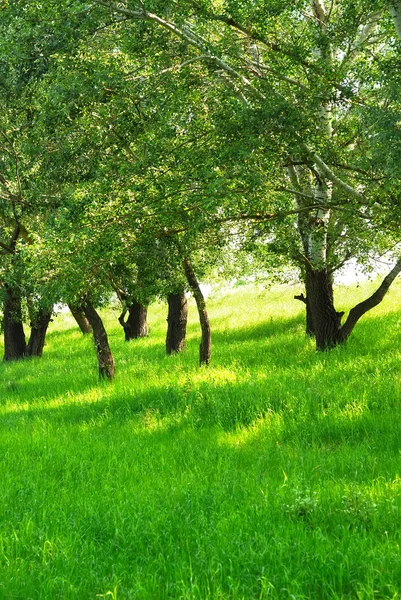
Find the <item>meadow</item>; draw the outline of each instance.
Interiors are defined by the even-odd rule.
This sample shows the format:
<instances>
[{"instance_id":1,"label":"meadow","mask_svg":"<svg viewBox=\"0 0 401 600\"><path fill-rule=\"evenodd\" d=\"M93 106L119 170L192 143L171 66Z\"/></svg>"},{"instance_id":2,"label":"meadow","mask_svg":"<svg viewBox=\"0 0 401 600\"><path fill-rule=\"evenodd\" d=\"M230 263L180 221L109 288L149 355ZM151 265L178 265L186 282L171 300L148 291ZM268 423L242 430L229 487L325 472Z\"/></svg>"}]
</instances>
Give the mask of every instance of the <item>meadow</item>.
<instances>
[{"instance_id":1,"label":"meadow","mask_svg":"<svg viewBox=\"0 0 401 600\"><path fill-rule=\"evenodd\" d=\"M363 317L346 345L326 353L315 353L314 343L304 335L304 306L292 298L299 288L244 286L226 293L216 291L208 301L213 340L212 365L198 368L199 329L194 303L190 307L187 349L182 355L165 356L166 306L160 302L149 307L150 337L126 343L115 310L102 311L117 366L115 382L98 382L96 360L91 339L82 335L68 315L59 315L51 325L43 358L0 364L0 599L21 599L244 600L281 599L401 599L401 284L396 282L381 305ZM337 309L342 311L364 297L373 284L337 289Z\"/></svg>"}]
</instances>

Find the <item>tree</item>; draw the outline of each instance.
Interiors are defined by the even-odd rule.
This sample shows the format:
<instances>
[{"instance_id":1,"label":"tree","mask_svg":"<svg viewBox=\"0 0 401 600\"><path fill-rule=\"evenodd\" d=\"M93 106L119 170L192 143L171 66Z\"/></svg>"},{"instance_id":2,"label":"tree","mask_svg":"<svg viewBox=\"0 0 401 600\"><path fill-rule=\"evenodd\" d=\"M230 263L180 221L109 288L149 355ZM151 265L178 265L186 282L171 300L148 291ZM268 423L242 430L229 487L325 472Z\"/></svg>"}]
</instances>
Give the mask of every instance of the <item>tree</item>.
<instances>
[{"instance_id":1,"label":"tree","mask_svg":"<svg viewBox=\"0 0 401 600\"><path fill-rule=\"evenodd\" d=\"M86 297L82 304L84 311L93 331L93 338L98 361L98 370L100 379L106 378L112 380L115 374L115 362L108 341L108 337L101 318L88 297Z\"/></svg>"},{"instance_id":2,"label":"tree","mask_svg":"<svg viewBox=\"0 0 401 600\"><path fill-rule=\"evenodd\" d=\"M345 341L362 312L355 309L341 326L342 313L335 310L332 285L333 273L351 257L365 258L372 252L394 243L394 235L385 229L394 214L387 197L398 198L399 184L391 168L372 158L380 156L377 112L383 123L399 101L387 93L388 87L377 63L397 59L390 13L386 4L344 0L331 5L322 0L258 3L195 1L183 3L135 2L130 6L98 0L88 6L73 2L65 10L58 1L50 3L48 18L36 2L30 9L39 32L49 18L57 20L56 50L36 89L47 152L40 161L41 181L48 177L62 209L77 213L81 224L78 235L65 223L65 231L76 237L85 256L82 272L90 265L90 279L104 281L105 272L145 238L157 242L167 237L178 239L183 249L180 260L191 265L194 251L204 252L201 241L219 238L228 224L244 223L254 235L260 230L266 245L297 265L304 279L311 331L316 335L317 348L324 349ZM372 307L396 274L398 265L376 296L363 307ZM61 15L69 15L66 37ZM393 132L391 122L383 128L388 136ZM380 219L384 208L390 220ZM70 22L77 25L72 35ZM395 16L398 4L392 4Z\"/></svg>"},{"instance_id":3,"label":"tree","mask_svg":"<svg viewBox=\"0 0 401 600\"><path fill-rule=\"evenodd\" d=\"M107 8L110 14L157 27L166 34L163 38L174 37L181 44L176 63L159 69L159 75L181 71L195 73L200 62L208 73L208 82L203 88L205 94L212 80L224 83L246 108L236 109L237 119L247 113L254 125L262 129L265 141L277 154L275 165L275 187L282 190L272 203L282 200L284 194L291 195L298 241L296 249L306 288L306 300L318 349L324 349L343 342L365 310L372 307L398 272L398 263L383 283L376 295L365 303L363 311L355 307L341 326L342 313L335 310L332 285L333 273L352 256L362 257L381 245L383 235L374 226L375 217L382 208L390 185L393 195L398 195L398 183L392 176L382 183L382 174L370 160L374 143L374 129L366 136L372 102L378 111L388 111L388 104L382 104L382 76L377 71L375 59L377 51L392 55L390 11L385 3L349 2L327 3L323 0L299 1L290 5L281 2L248 4L233 1L218 5L209 1L169 5L168 18L160 16L158 3L138 3L136 8L127 8L105 0L97 0L96 4ZM293 238L290 234L286 252L294 253ZM391 4L396 23L398 18L398 2ZM233 102L226 95L225 104L233 108ZM162 45L158 43L159 54L163 55ZM276 226L276 236L283 235ZM237 219L241 215L236 203Z\"/></svg>"},{"instance_id":4,"label":"tree","mask_svg":"<svg viewBox=\"0 0 401 600\"><path fill-rule=\"evenodd\" d=\"M92 333L92 329L88 320L85 315L82 305L74 304L69 304L69 308L71 313L76 321L82 333L85 335Z\"/></svg>"},{"instance_id":5,"label":"tree","mask_svg":"<svg viewBox=\"0 0 401 600\"><path fill-rule=\"evenodd\" d=\"M168 307L168 312L167 321L168 325L166 337L166 354L173 354L181 352L185 349L186 341L186 334L188 314L188 302L185 291L176 293L170 292L167 297Z\"/></svg>"}]
</instances>

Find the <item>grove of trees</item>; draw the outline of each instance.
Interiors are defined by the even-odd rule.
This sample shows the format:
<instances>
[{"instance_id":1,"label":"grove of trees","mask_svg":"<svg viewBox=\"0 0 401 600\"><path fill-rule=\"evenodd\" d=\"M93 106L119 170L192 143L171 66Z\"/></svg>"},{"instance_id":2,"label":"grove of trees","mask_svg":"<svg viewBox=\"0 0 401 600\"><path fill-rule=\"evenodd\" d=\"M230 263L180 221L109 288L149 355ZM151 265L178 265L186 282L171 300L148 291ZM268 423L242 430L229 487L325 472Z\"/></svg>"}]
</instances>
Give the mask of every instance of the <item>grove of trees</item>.
<instances>
[{"instance_id":1,"label":"grove of trees","mask_svg":"<svg viewBox=\"0 0 401 600\"><path fill-rule=\"evenodd\" d=\"M120 321L126 341L147 335L147 306L156 296L168 299L166 352L180 352L185 346L188 290L196 299L201 329L200 364L210 363L211 335L205 300L198 282L220 273L263 271L275 275L296 269L304 290L295 297L305 304L306 332L315 337L317 350L327 350L346 341L361 317L381 301L401 269L398 236L401 208L401 0L183 0L68 0L23 0L0 5L0 289L3 305L4 361L41 355L54 303L67 303L84 333L93 332L101 377L114 377L114 361L98 310L115 293L121 305ZM391 256L394 264L374 294L344 314L336 310L333 288L334 274L352 259L368 268L378 255ZM27 343L23 326L28 321L32 332Z\"/></svg>"}]
</instances>

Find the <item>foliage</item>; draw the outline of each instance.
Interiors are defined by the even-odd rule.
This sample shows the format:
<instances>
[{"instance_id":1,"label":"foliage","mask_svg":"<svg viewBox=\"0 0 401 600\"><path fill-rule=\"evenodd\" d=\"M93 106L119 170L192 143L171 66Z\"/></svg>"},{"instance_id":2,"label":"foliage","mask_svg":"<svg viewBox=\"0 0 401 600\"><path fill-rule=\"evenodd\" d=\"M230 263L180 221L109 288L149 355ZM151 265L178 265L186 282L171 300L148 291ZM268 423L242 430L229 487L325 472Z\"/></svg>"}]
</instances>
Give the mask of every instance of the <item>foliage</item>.
<instances>
[{"instance_id":1,"label":"foliage","mask_svg":"<svg viewBox=\"0 0 401 600\"><path fill-rule=\"evenodd\" d=\"M383 2L306 2L251 2L117 3L100 0L88 4L74 0L67 5L54 0L45 6L38 2L4 6L0 58L9 76L1 79L8 126L18 114L16 153L7 170L14 169L17 154L21 169L18 220L31 235L28 250L21 240L17 250L26 261L25 270L37 297L76 299L90 290L100 300L107 297L110 284L147 299L182 284L181 261L188 254L202 277L225 268L227 256L241 257L236 268L277 273L296 266L305 280L307 270L326 271L329 277L352 257L366 264L373 256L395 247L399 214L398 135L396 116L399 112L397 68L399 49L388 8ZM8 194L3 212L5 219L13 206ZM394 153L385 153L390 142Z\"/></svg>"}]
</instances>

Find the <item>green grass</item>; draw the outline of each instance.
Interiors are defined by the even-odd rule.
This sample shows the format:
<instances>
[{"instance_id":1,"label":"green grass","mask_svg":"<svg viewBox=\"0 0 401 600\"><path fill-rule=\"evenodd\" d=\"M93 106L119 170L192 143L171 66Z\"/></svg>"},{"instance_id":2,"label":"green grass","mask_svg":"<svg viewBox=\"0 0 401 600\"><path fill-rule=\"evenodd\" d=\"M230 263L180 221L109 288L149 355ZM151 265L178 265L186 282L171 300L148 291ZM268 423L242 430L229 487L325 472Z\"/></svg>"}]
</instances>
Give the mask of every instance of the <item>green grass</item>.
<instances>
[{"instance_id":1,"label":"green grass","mask_svg":"<svg viewBox=\"0 0 401 600\"><path fill-rule=\"evenodd\" d=\"M397 284L382 304L360 321L347 345L327 353L315 353L313 342L305 337L302 305L291 299L298 290L288 287L265 290L246 288L208 301L213 333L212 366L198 369L199 329L193 304L186 353L167 358L164 349L166 308L158 303L149 310L150 337L127 343L112 311L104 314L117 364L117 381L98 383L96 362L91 340L82 336L68 317L58 317L51 326L43 358L0 365L0 598L11 599L248 599L401 598L401 304L401 286ZM367 293L367 288L339 289L338 309L347 307Z\"/></svg>"}]
</instances>

